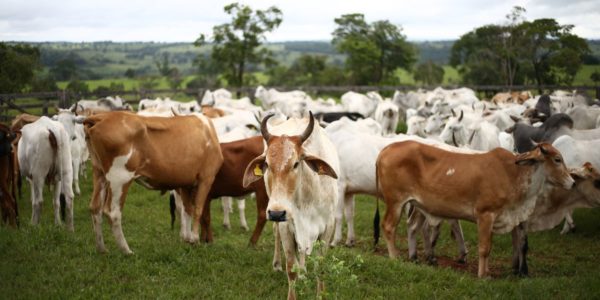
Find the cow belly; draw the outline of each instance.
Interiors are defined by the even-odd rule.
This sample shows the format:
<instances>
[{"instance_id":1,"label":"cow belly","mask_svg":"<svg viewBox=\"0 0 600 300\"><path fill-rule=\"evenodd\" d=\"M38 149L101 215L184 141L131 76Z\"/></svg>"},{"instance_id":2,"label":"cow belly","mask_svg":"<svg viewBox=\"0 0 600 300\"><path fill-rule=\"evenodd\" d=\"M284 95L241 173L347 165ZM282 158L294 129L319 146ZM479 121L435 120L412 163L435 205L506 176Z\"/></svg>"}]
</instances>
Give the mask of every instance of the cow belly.
<instances>
[{"instance_id":1,"label":"cow belly","mask_svg":"<svg viewBox=\"0 0 600 300\"><path fill-rule=\"evenodd\" d=\"M493 233L500 234L508 233L515 227L521 223L527 220L534 210L536 204L537 196L532 196L534 197L529 197L523 202L519 205L514 205L510 207L503 209L501 213L497 217L494 223L493 228Z\"/></svg>"}]
</instances>

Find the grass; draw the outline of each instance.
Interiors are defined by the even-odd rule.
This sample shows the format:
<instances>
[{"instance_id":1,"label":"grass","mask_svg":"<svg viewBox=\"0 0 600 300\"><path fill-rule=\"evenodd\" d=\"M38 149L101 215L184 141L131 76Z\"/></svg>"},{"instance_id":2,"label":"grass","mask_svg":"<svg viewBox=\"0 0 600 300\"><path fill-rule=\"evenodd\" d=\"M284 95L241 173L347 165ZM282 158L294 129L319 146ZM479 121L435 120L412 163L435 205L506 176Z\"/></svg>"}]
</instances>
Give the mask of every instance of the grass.
<instances>
[{"instance_id":1,"label":"grass","mask_svg":"<svg viewBox=\"0 0 600 300\"><path fill-rule=\"evenodd\" d=\"M123 230L134 255L126 256L118 251L108 224L104 221L104 234L109 254L96 254L90 216L87 207L91 191L91 179L82 179L82 194L75 199L75 233L70 233L53 224L52 207L47 190L40 226L34 227L29 224L31 209L26 185L23 198L19 200L22 226L16 230L0 227L0 296L13 299L63 298L137 298L262 299L282 299L287 293L286 274L272 271L271 266L273 239L271 225L267 225L256 248L247 247L250 233L240 229L237 214L232 215L232 230L226 230L221 226L222 220L220 201L213 201L212 209L215 240L213 244L189 245L179 240L177 225L175 230L170 229L167 196L134 185L130 190L123 214ZM600 245L598 241L600 210L577 210L574 217L578 227L576 233L561 237L556 229L552 231L530 234L530 278L518 278L511 275L510 263L511 251L510 235L495 236L491 256L492 280L476 279L477 257L476 225L462 221L469 252L468 266L464 268L435 267L408 262L405 257L393 261L386 257L385 243L381 242L376 253L372 248L372 218L375 207L374 198L358 196L356 209L356 223L357 245L353 248L339 247L330 251L331 255L348 262L360 254L365 262L350 269L359 282L350 289L340 289L331 285L327 286L331 298L344 299L452 298L569 299L590 299L600 297ZM457 255L456 246L449 237L448 228L444 226L437 250L441 262L449 262ZM250 228L254 226L256 215L253 200L248 200L246 212ZM405 225L402 221L398 231L400 248L406 252Z\"/></svg>"}]
</instances>

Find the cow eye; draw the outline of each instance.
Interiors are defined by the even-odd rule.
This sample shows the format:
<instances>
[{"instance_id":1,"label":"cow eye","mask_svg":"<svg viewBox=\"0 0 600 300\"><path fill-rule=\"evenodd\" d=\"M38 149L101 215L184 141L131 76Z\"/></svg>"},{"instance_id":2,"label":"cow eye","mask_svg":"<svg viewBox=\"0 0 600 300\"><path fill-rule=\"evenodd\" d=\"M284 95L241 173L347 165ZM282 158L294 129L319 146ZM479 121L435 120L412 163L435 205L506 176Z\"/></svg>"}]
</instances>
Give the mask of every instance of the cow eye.
<instances>
[{"instance_id":1,"label":"cow eye","mask_svg":"<svg viewBox=\"0 0 600 300\"><path fill-rule=\"evenodd\" d=\"M263 170L264 170L268 169L268 165L265 161L263 164Z\"/></svg>"},{"instance_id":2,"label":"cow eye","mask_svg":"<svg viewBox=\"0 0 600 300\"><path fill-rule=\"evenodd\" d=\"M561 163L562 161L562 159L560 158L556 158L554 159L555 163Z\"/></svg>"},{"instance_id":3,"label":"cow eye","mask_svg":"<svg viewBox=\"0 0 600 300\"><path fill-rule=\"evenodd\" d=\"M297 161L296 161L293 167L295 169L299 166L299 162Z\"/></svg>"}]
</instances>

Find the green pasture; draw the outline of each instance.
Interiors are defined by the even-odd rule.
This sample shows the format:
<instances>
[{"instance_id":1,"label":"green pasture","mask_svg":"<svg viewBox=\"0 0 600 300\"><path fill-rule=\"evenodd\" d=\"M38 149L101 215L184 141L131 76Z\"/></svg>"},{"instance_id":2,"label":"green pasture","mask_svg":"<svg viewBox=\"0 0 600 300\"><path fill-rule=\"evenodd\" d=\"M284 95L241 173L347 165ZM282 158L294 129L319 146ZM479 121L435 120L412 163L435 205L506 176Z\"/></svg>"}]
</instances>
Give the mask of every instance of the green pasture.
<instances>
[{"instance_id":1,"label":"green pasture","mask_svg":"<svg viewBox=\"0 0 600 300\"><path fill-rule=\"evenodd\" d=\"M23 197L19 201L21 224L19 229L0 227L0 294L3 299L116 299L283 299L287 292L286 274L272 270L273 236L269 222L256 248L247 247L250 233L240 228L237 213L232 214L232 230L225 230L222 225L221 201L215 200L212 205L214 244L189 245L179 240L178 223L173 231L169 226L168 196L133 185L124 208L123 217L124 233L134 254L127 256L118 251L107 221L104 222L104 234L109 254L96 253L88 206L91 190L91 176L81 180L82 194L75 199L75 233L54 225L52 202L46 189L41 224L36 227L30 226L31 208L27 183L23 188ZM396 260L388 259L383 240L374 253L372 243L372 226L375 202L373 197L358 196L356 210L356 225L357 243L353 249L342 246L329 250L327 260L344 261L357 281L350 285L350 274L341 272L335 283L326 286L329 299L587 299L600 298L600 222L600 209L575 210L576 232L562 237L558 229L529 235L529 256L530 278L519 278L511 274L511 248L510 235L494 236L491 258L492 279L477 279L477 250L476 225L462 221L469 252L467 266L452 263L457 254L456 246L449 236L449 229L445 224L437 250L441 266L433 267L423 263L408 262L406 256ZM254 199L246 202L246 213L250 228L254 226L256 215ZM398 246L406 252L405 224L403 220L398 230ZM300 298L315 299L313 281L300 284L307 288ZM363 264L352 265L358 256L362 257Z\"/></svg>"}]
</instances>

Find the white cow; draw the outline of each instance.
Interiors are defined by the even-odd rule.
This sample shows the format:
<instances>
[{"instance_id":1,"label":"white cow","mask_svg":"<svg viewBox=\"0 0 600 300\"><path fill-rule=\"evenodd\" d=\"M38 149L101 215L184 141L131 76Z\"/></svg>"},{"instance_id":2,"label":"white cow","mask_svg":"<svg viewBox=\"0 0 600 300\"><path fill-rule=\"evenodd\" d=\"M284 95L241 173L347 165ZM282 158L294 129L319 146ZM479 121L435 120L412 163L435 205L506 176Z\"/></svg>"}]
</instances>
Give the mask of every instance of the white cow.
<instances>
[{"instance_id":1,"label":"white cow","mask_svg":"<svg viewBox=\"0 0 600 300\"><path fill-rule=\"evenodd\" d=\"M26 177L30 184L32 204L32 225L38 225L41 212L41 205L43 201L43 186L47 180L54 185L54 195L53 199L55 220L55 224L61 224L60 215L60 194L64 194L67 213L66 217L67 229L73 232L73 192L72 188L73 172L69 135L62 124L44 116L30 124L24 125L21 131L22 136L18 144L18 157L21 174Z\"/></svg>"},{"instance_id":2,"label":"white cow","mask_svg":"<svg viewBox=\"0 0 600 300\"><path fill-rule=\"evenodd\" d=\"M374 115L374 119L381 125L383 132L384 136L394 135L396 133L396 129L399 122L399 109L392 101L388 99L379 102L376 108Z\"/></svg>"},{"instance_id":3,"label":"white cow","mask_svg":"<svg viewBox=\"0 0 600 300\"><path fill-rule=\"evenodd\" d=\"M255 97L261 100L262 107L266 110L270 109L275 107L276 103L281 102L280 106L284 106L289 101L297 101L302 102L310 97L304 92L299 90L286 92L280 92L274 89L267 90L262 86L258 86L255 92ZM285 113L284 109L281 111Z\"/></svg>"},{"instance_id":4,"label":"white cow","mask_svg":"<svg viewBox=\"0 0 600 300\"><path fill-rule=\"evenodd\" d=\"M293 118L278 124L267 127L268 116L262 121L261 130L266 145L264 154L254 159L245 170L244 187L264 176L265 186L270 199L267 209L268 219L275 222L275 253L273 263L274 269L281 269L280 252L281 244L284 249L288 279L288 299L295 299L294 283L298 274L293 270L294 264L304 270L306 257L311 254L315 241L324 241L325 247L319 250L325 250L333 235L335 224L334 211L338 200L337 179L339 164L336 149L320 126L314 126L315 121L311 112L309 120ZM323 283L318 281L318 293L323 287Z\"/></svg>"},{"instance_id":5,"label":"white cow","mask_svg":"<svg viewBox=\"0 0 600 300\"><path fill-rule=\"evenodd\" d=\"M374 113L379 102L384 99L376 92L368 92L366 95L350 91L341 96L341 102L345 112L353 112L360 113L364 117L372 117Z\"/></svg>"},{"instance_id":6,"label":"white cow","mask_svg":"<svg viewBox=\"0 0 600 300\"><path fill-rule=\"evenodd\" d=\"M563 157L565 165L569 168L578 168L587 162L591 163L594 166L600 166L600 152L597 150L600 149L600 139L592 140L577 140L570 136L564 135L558 138L553 142L553 146L559 150ZM561 234L564 234L574 230L575 226L572 216L572 210L568 210L564 216L565 222Z\"/></svg>"},{"instance_id":7,"label":"white cow","mask_svg":"<svg viewBox=\"0 0 600 300\"><path fill-rule=\"evenodd\" d=\"M90 156L85 141L85 136L82 123L85 118L84 116L76 116L73 111L60 109L53 119L61 123L66 131L70 142L70 146L72 162L73 176L73 183L76 195L80 195L79 179L81 165L82 167Z\"/></svg>"},{"instance_id":8,"label":"white cow","mask_svg":"<svg viewBox=\"0 0 600 300\"><path fill-rule=\"evenodd\" d=\"M232 93L229 91L223 88L216 90L212 92L210 90L206 90L201 101L201 105L206 105L213 106L223 101L232 99Z\"/></svg>"}]
</instances>

